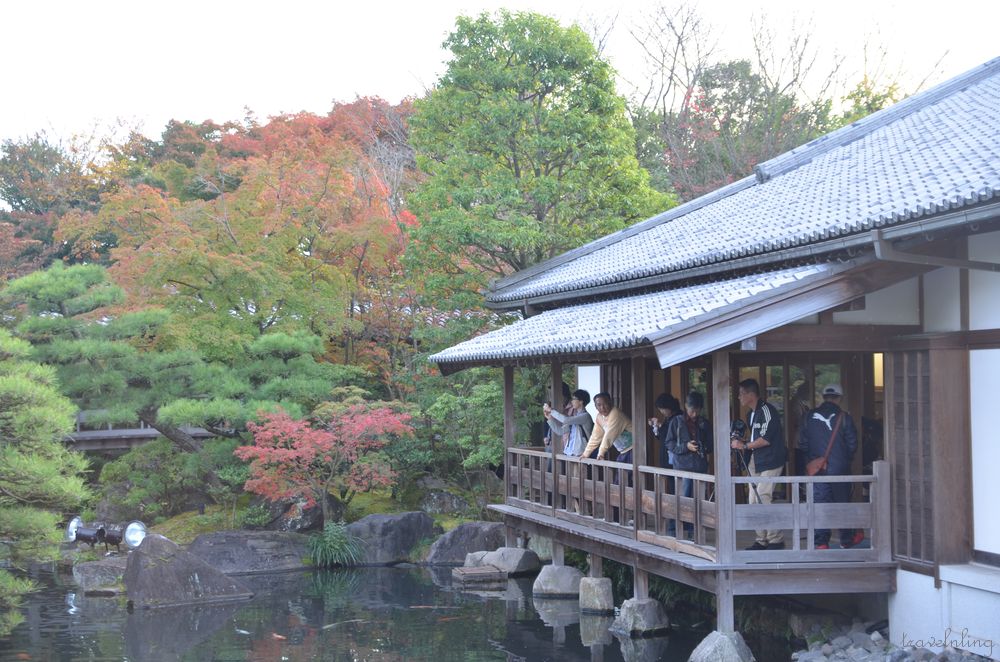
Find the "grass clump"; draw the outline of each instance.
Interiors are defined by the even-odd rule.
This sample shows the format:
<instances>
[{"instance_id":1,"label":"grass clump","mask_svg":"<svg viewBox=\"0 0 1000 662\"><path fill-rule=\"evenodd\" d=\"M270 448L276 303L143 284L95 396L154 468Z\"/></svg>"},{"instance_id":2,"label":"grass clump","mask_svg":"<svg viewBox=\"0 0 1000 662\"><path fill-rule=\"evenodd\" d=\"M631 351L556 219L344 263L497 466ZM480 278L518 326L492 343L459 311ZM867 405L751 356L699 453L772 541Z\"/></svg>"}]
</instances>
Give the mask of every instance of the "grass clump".
<instances>
[{"instance_id":1,"label":"grass clump","mask_svg":"<svg viewBox=\"0 0 1000 662\"><path fill-rule=\"evenodd\" d=\"M330 567L355 565L361 560L364 551L362 540L350 534L344 522L327 522L324 527L323 531L309 536L307 544L312 564L318 567Z\"/></svg>"}]
</instances>

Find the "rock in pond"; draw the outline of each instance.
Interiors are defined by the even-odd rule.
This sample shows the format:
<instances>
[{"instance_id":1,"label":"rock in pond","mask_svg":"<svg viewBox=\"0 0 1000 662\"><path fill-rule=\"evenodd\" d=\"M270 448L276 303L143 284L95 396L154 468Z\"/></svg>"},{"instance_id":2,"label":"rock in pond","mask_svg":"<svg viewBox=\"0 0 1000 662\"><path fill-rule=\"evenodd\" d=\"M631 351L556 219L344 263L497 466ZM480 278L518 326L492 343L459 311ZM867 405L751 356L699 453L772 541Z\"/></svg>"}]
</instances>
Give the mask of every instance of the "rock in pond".
<instances>
[{"instance_id":1,"label":"rock in pond","mask_svg":"<svg viewBox=\"0 0 1000 662\"><path fill-rule=\"evenodd\" d=\"M583 575L581 571L571 566L564 566L547 565L542 568L533 585L533 595L538 597L554 599L577 599L580 594L580 585Z\"/></svg>"},{"instance_id":2,"label":"rock in pond","mask_svg":"<svg viewBox=\"0 0 1000 662\"><path fill-rule=\"evenodd\" d=\"M464 523L440 537L431 547L426 563L432 565L463 565L467 554L477 551L492 551L504 545L504 533L503 524L499 523L477 521Z\"/></svg>"},{"instance_id":3,"label":"rock in pond","mask_svg":"<svg viewBox=\"0 0 1000 662\"><path fill-rule=\"evenodd\" d=\"M650 636L669 629L669 619L661 603L655 599L649 598L643 599L633 598L624 601L617 617L611 629L612 632L628 637L637 637Z\"/></svg>"},{"instance_id":4,"label":"rock in pond","mask_svg":"<svg viewBox=\"0 0 1000 662\"><path fill-rule=\"evenodd\" d=\"M117 555L104 558L97 561L82 562L74 564L72 569L74 581L85 592L116 587L121 581L127 565L127 555Z\"/></svg>"},{"instance_id":5,"label":"rock in pond","mask_svg":"<svg viewBox=\"0 0 1000 662\"><path fill-rule=\"evenodd\" d=\"M494 551L470 553L467 557L464 565L468 567L491 566L495 567L511 576L530 574L538 571L541 566L538 556L532 550L513 547L501 547Z\"/></svg>"},{"instance_id":6,"label":"rock in pond","mask_svg":"<svg viewBox=\"0 0 1000 662\"><path fill-rule=\"evenodd\" d=\"M740 634L736 632L728 633L722 633L718 631L713 631L698 645L689 658L689 662L752 662L756 660Z\"/></svg>"},{"instance_id":7,"label":"rock in pond","mask_svg":"<svg viewBox=\"0 0 1000 662\"><path fill-rule=\"evenodd\" d=\"M189 552L213 567L228 575L268 573L304 570L303 560L307 555L307 536L297 533L269 531L221 531L199 535L188 548Z\"/></svg>"},{"instance_id":8,"label":"rock in pond","mask_svg":"<svg viewBox=\"0 0 1000 662\"><path fill-rule=\"evenodd\" d=\"M397 563L411 561L411 555L415 547L423 541L431 538L435 533L433 520L425 512L416 511L400 514L380 514L370 515L348 525L347 531L362 541L364 552L359 565L392 565Z\"/></svg>"},{"instance_id":9,"label":"rock in pond","mask_svg":"<svg viewBox=\"0 0 1000 662\"><path fill-rule=\"evenodd\" d=\"M136 607L145 608L215 603L249 599L253 594L243 583L229 577L197 557L183 550L175 543L160 535L150 534L143 541L140 546L129 554L124 580L129 602Z\"/></svg>"}]
</instances>

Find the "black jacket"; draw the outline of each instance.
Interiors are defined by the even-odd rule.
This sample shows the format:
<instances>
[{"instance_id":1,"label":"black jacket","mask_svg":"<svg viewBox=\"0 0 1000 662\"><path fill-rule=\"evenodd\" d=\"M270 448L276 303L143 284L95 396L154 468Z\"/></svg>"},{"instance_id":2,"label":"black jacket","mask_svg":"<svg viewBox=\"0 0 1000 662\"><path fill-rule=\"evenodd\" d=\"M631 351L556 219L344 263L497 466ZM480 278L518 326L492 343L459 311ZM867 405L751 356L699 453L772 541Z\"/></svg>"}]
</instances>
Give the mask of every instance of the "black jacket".
<instances>
[{"instance_id":1,"label":"black jacket","mask_svg":"<svg viewBox=\"0 0 1000 662\"><path fill-rule=\"evenodd\" d=\"M757 409L747 415L747 425L750 431L748 442L763 437L770 444L751 451L754 462L755 469L758 473L784 466L786 461L787 451L784 439L780 414L774 406L764 401L759 401Z\"/></svg>"},{"instance_id":2,"label":"black jacket","mask_svg":"<svg viewBox=\"0 0 1000 662\"><path fill-rule=\"evenodd\" d=\"M696 422L696 438L693 440L683 414L670 419L664 445L675 454L674 468L680 470L707 473L708 469L706 454L712 451L712 443L711 428L706 418L699 415ZM702 449L701 453L690 451L687 446L688 441L698 441Z\"/></svg>"},{"instance_id":3,"label":"black jacket","mask_svg":"<svg viewBox=\"0 0 1000 662\"><path fill-rule=\"evenodd\" d=\"M829 444L833 428L837 426L837 417L843 417L831 449L825 473L829 475L844 475L850 473L851 461L858 445L857 431L851 415L832 402L826 402L812 410L803 418L798 441L798 448L806 457L806 462L824 455Z\"/></svg>"}]
</instances>

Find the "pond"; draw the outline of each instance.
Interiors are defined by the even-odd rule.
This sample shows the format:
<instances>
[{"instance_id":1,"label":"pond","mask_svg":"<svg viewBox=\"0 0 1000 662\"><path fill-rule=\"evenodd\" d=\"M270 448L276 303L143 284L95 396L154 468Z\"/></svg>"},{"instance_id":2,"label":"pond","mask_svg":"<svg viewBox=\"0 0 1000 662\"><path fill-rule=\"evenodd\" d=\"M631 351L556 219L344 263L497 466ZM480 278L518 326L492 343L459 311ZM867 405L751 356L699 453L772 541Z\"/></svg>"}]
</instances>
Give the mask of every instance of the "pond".
<instances>
[{"instance_id":1,"label":"pond","mask_svg":"<svg viewBox=\"0 0 1000 662\"><path fill-rule=\"evenodd\" d=\"M0 660L128 660L132 662L179 660L257 660L261 661L298 660L465 660L686 660L701 637L691 633L673 633L668 637L620 640L608 634L609 617L580 616L577 601L531 599L531 579L509 580L504 590L473 592L452 587L449 569L403 568L370 568L335 571L281 574L246 578L258 595L251 601L207 608L176 608L128 612L122 598L84 597L70 580L43 568L32 574L44 588L25 600L25 621L9 638L0 640Z\"/></svg>"}]
</instances>

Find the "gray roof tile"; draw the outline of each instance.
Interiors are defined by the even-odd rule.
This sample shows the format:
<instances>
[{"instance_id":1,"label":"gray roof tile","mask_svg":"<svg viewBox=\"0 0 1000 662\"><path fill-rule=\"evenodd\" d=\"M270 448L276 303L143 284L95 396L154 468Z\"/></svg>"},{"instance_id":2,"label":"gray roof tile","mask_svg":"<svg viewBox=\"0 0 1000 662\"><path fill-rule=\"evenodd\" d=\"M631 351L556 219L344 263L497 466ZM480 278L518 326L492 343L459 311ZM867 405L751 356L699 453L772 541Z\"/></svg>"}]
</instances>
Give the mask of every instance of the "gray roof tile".
<instances>
[{"instance_id":1,"label":"gray roof tile","mask_svg":"<svg viewBox=\"0 0 1000 662\"><path fill-rule=\"evenodd\" d=\"M743 305L794 287L803 280L823 277L845 267L841 265L819 264L796 267L720 281L698 284L671 290L565 307L545 312L471 339L432 356L430 360L439 364L511 360L585 353L634 347L648 343L649 334L658 335L667 329L718 313L727 306Z\"/></svg>"},{"instance_id":2,"label":"gray roof tile","mask_svg":"<svg viewBox=\"0 0 1000 662\"><path fill-rule=\"evenodd\" d=\"M501 281L488 299L499 304L657 275L857 233L993 199L1000 190L1000 62L998 58L970 72L759 166L758 173L644 222L569 253L548 265L544 264Z\"/></svg>"}]
</instances>

